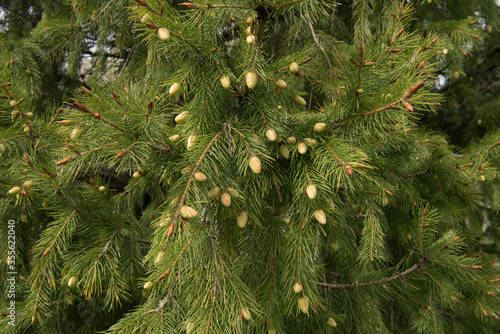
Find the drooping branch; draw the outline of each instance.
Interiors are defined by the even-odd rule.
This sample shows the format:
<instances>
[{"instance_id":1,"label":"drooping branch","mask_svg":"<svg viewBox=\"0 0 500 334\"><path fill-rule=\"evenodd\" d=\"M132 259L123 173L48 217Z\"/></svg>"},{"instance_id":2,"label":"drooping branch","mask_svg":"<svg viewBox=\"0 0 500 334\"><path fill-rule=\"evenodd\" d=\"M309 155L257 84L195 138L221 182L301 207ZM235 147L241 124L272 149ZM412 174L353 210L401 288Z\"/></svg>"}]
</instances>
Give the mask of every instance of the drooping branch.
<instances>
[{"instance_id":1,"label":"drooping branch","mask_svg":"<svg viewBox=\"0 0 500 334\"><path fill-rule=\"evenodd\" d=\"M220 130L211 140L202 153L193 169L190 177L187 183L183 193L179 201L179 204L176 211L171 223L172 227L175 224L177 219L180 214L181 208L183 207L185 198L186 198L189 188L194 180L194 176L202 162L209 150L215 142L218 137L223 133L223 130ZM166 249L167 245L167 243L165 243L164 247L164 251Z\"/></svg>"},{"instance_id":2,"label":"drooping branch","mask_svg":"<svg viewBox=\"0 0 500 334\"><path fill-rule=\"evenodd\" d=\"M315 33L315 31L311 22L308 16L306 15L304 16L308 24L311 31L312 36L316 44L320 49L324 55L327 61L330 68L332 67L332 65L328 56L322 45L319 42Z\"/></svg>"},{"instance_id":3,"label":"drooping branch","mask_svg":"<svg viewBox=\"0 0 500 334\"><path fill-rule=\"evenodd\" d=\"M363 287L377 285L387 283L395 280L399 278L400 279L418 269L423 268L423 261L419 261L419 262L408 269L402 272L396 274L390 277L374 281L366 282L361 282L361 283L357 281L349 284L331 284L319 282L316 282L317 285L329 288L340 289L347 289L353 287Z\"/></svg>"}]
</instances>

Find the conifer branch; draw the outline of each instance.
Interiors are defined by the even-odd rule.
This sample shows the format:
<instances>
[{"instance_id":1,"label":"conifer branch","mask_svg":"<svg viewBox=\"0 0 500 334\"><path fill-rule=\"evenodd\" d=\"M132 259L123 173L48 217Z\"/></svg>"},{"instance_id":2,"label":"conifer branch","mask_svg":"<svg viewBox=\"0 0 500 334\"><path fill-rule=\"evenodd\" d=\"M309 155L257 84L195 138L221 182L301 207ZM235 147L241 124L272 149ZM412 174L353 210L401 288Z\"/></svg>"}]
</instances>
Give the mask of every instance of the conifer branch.
<instances>
[{"instance_id":1,"label":"conifer branch","mask_svg":"<svg viewBox=\"0 0 500 334\"><path fill-rule=\"evenodd\" d=\"M63 230L66 226L70 220L71 218L77 210L75 209L68 217L63 224L57 233L51 244L48 246L44 253L45 254L46 254L45 252L50 251L56 242L59 238Z\"/></svg>"},{"instance_id":2,"label":"conifer branch","mask_svg":"<svg viewBox=\"0 0 500 334\"><path fill-rule=\"evenodd\" d=\"M251 6L241 5L221 4L220 5L214 4L216 5L210 4L202 5L189 2L185 2L180 4L182 6L194 9L203 9L224 8L229 8L248 9L252 9L252 7Z\"/></svg>"},{"instance_id":3,"label":"conifer branch","mask_svg":"<svg viewBox=\"0 0 500 334\"><path fill-rule=\"evenodd\" d=\"M103 146L95 148L85 152L80 152L76 151L77 154L71 157L68 157L61 160L56 163L56 166L63 165L79 157L83 157L90 154L100 150L102 150L106 148L114 145L118 143L116 142L112 142L114 143L107 144Z\"/></svg>"},{"instance_id":4,"label":"conifer branch","mask_svg":"<svg viewBox=\"0 0 500 334\"><path fill-rule=\"evenodd\" d=\"M362 334L361 331L359 327L358 320L358 316L357 318L352 304L352 303L351 299L347 290L348 289L343 289L345 294L346 294L347 298L349 302L349 306L355 320L356 327L358 331L358 334Z\"/></svg>"},{"instance_id":5,"label":"conifer branch","mask_svg":"<svg viewBox=\"0 0 500 334\"><path fill-rule=\"evenodd\" d=\"M299 230L297 246L296 253L297 253L296 257L297 257L296 263L297 277L297 281L300 282L300 249L302 233L303 227L302 229L302 224L299 224Z\"/></svg>"},{"instance_id":6,"label":"conifer branch","mask_svg":"<svg viewBox=\"0 0 500 334\"><path fill-rule=\"evenodd\" d=\"M431 278L439 287L448 297L449 298L455 302L455 303L459 303L458 299L455 297L450 295L448 292L439 281L436 280L429 272L425 272L425 274Z\"/></svg>"},{"instance_id":7,"label":"conifer branch","mask_svg":"<svg viewBox=\"0 0 500 334\"><path fill-rule=\"evenodd\" d=\"M196 133L199 133L201 126L203 118L206 108L208 100L205 100L199 122L197 128Z\"/></svg>"},{"instance_id":8,"label":"conifer branch","mask_svg":"<svg viewBox=\"0 0 500 334\"><path fill-rule=\"evenodd\" d=\"M320 49L325 57L330 68L332 67L332 65L328 56L322 45L319 42L316 35L312 24L308 16L304 14L304 19L305 17L306 21L308 24L311 31L312 36L316 44Z\"/></svg>"},{"instance_id":9,"label":"conifer branch","mask_svg":"<svg viewBox=\"0 0 500 334\"><path fill-rule=\"evenodd\" d=\"M475 270L482 270L483 268L482 266L478 265L466 265L458 263L452 263L433 259L429 260L436 263L440 263L453 266Z\"/></svg>"},{"instance_id":10,"label":"conifer branch","mask_svg":"<svg viewBox=\"0 0 500 334\"><path fill-rule=\"evenodd\" d=\"M206 219L204 219L204 222L200 228L196 231L191 239L187 241L183 248L182 249L176 257L170 266L168 270L167 268L167 272L171 272L174 268L174 267L184 253L187 248L196 237L202 229L204 229L207 225ZM166 249L164 246L163 251L167 250Z\"/></svg>"},{"instance_id":11,"label":"conifer branch","mask_svg":"<svg viewBox=\"0 0 500 334\"><path fill-rule=\"evenodd\" d=\"M270 8L274 10L279 8L293 5L299 3L306 1L304 0L296 0L285 3L284 3L272 6Z\"/></svg>"},{"instance_id":12,"label":"conifer branch","mask_svg":"<svg viewBox=\"0 0 500 334\"><path fill-rule=\"evenodd\" d=\"M15 101L17 102L15 107L22 118L24 122L26 127L28 127L31 134L32 136L33 129L31 124L23 111L20 106L21 102L25 99L23 97L19 100L15 99L11 92L7 87L10 86L10 83L4 83L0 82L0 85L7 95L8 97L11 101Z\"/></svg>"},{"instance_id":13,"label":"conifer branch","mask_svg":"<svg viewBox=\"0 0 500 334\"><path fill-rule=\"evenodd\" d=\"M45 132L47 133L31 134L28 137L26 134L18 135L2 139L1 141L0 139L0 143L5 143L10 141L14 139L30 137L28 138L38 138L46 136L50 136L50 135L54 136L55 134L52 132ZM54 145L49 145L52 146Z\"/></svg>"},{"instance_id":14,"label":"conifer branch","mask_svg":"<svg viewBox=\"0 0 500 334\"><path fill-rule=\"evenodd\" d=\"M235 128L231 126L228 127L232 130L233 130L239 134L241 139L245 144L251 156L257 156L251 148L249 144L245 139L245 136L239 131ZM246 192L246 189L245 190Z\"/></svg>"},{"instance_id":15,"label":"conifer branch","mask_svg":"<svg viewBox=\"0 0 500 334\"><path fill-rule=\"evenodd\" d=\"M218 137L223 133L223 129L222 129L213 137L200 156L195 166L193 167L191 175L187 183L183 193L179 201L179 204L175 214L172 220L171 226L175 226L175 224L177 220L180 213L181 208L183 207L184 201L187 195L189 188L193 182L195 173L197 172L199 167L205 156L208 152L211 147L215 142ZM167 245L165 242L164 246L164 250L166 249Z\"/></svg>"},{"instance_id":16,"label":"conifer branch","mask_svg":"<svg viewBox=\"0 0 500 334\"><path fill-rule=\"evenodd\" d=\"M102 191L100 191L98 186L96 184L94 187L95 189L98 193L105 208L107 216L107 221L110 221L110 213L107 202L105 199L103 194Z\"/></svg>"},{"instance_id":17,"label":"conifer branch","mask_svg":"<svg viewBox=\"0 0 500 334\"><path fill-rule=\"evenodd\" d=\"M33 97L34 93L34 89L33 78L32 72L29 76L30 80L30 85L31 89L30 92ZM27 69L31 72L31 68L28 63L23 57L22 60L24 63Z\"/></svg>"},{"instance_id":18,"label":"conifer branch","mask_svg":"<svg viewBox=\"0 0 500 334\"><path fill-rule=\"evenodd\" d=\"M273 225L272 232L270 249L271 257L270 262L271 260L271 268L272 274L271 281L271 285L268 298L266 305L266 314L267 314L271 302L272 294L274 289L275 283L275 274L276 276L275 267L275 248L274 250L275 244L275 226L277 226L277 218L278 214L275 206L273 206L274 212L274 220L275 224Z\"/></svg>"},{"instance_id":19,"label":"conifer branch","mask_svg":"<svg viewBox=\"0 0 500 334\"><path fill-rule=\"evenodd\" d=\"M117 130L121 132L127 133L129 132L122 128L110 121L104 118L99 114L95 112L94 117L111 126ZM96 115L97 114L99 115Z\"/></svg>"},{"instance_id":20,"label":"conifer branch","mask_svg":"<svg viewBox=\"0 0 500 334\"><path fill-rule=\"evenodd\" d=\"M375 233L375 228L371 227L370 245L370 261L373 262L373 253ZM374 213L372 208L371 211L371 216L374 216Z\"/></svg>"},{"instance_id":21,"label":"conifer branch","mask_svg":"<svg viewBox=\"0 0 500 334\"><path fill-rule=\"evenodd\" d=\"M58 44L53 48L38 58L40 60L44 58L61 47L63 45L69 41L73 36L82 30L86 29L87 28L99 18L110 6L115 0L111 0L99 13L88 22L85 24L81 26L67 25L65 26L72 26L78 29L74 31L66 37L63 41Z\"/></svg>"},{"instance_id":22,"label":"conifer branch","mask_svg":"<svg viewBox=\"0 0 500 334\"><path fill-rule=\"evenodd\" d=\"M314 58L310 57L308 57L298 62L299 65L301 65L309 62ZM286 66L281 68L277 70L273 71L273 73L276 73L289 69L289 65Z\"/></svg>"},{"instance_id":23,"label":"conifer branch","mask_svg":"<svg viewBox=\"0 0 500 334\"><path fill-rule=\"evenodd\" d=\"M472 291L470 292L473 298L475 299L482 311L484 316L486 317L490 316L489 315L486 310L485 310L480 302Z\"/></svg>"},{"instance_id":24,"label":"conifer branch","mask_svg":"<svg viewBox=\"0 0 500 334\"><path fill-rule=\"evenodd\" d=\"M318 282L316 282L317 285L330 288L339 289L346 289L358 286L363 287L377 285L387 283L395 280L399 278L400 279L418 269L424 268L423 267L424 260L421 259L414 265L408 269L402 272L387 278L369 282L356 282L348 284L333 284Z\"/></svg>"},{"instance_id":25,"label":"conifer branch","mask_svg":"<svg viewBox=\"0 0 500 334\"><path fill-rule=\"evenodd\" d=\"M259 111L263 119L267 129L271 129L270 128L268 124L267 120L262 110L259 106L250 96L246 96L246 98L252 102L256 107Z\"/></svg>"},{"instance_id":26,"label":"conifer branch","mask_svg":"<svg viewBox=\"0 0 500 334\"><path fill-rule=\"evenodd\" d=\"M211 249L214 263L215 279L214 285L212 289L212 307L211 307L206 329L205 333L209 334L210 325L214 308L215 308L215 303L218 292L220 287L219 276L219 272L217 266L217 259L215 255L214 245L215 241L215 237L212 229L211 245Z\"/></svg>"},{"instance_id":27,"label":"conifer branch","mask_svg":"<svg viewBox=\"0 0 500 334\"><path fill-rule=\"evenodd\" d=\"M496 80L498 81L494 81L488 86L479 92L479 95L482 95L488 91L496 85L500 84L500 80ZM463 105L462 103L461 105Z\"/></svg>"},{"instance_id":28,"label":"conifer branch","mask_svg":"<svg viewBox=\"0 0 500 334\"><path fill-rule=\"evenodd\" d=\"M273 169L271 169L271 177L275 187L277 194L278 198L277 198L279 202L283 202L283 197L280 190L279 184L278 184L276 176Z\"/></svg>"},{"instance_id":29,"label":"conifer branch","mask_svg":"<svg viewBox=\"0 0 500 334\"><path fill-rule=\"evenodd\" d=\"M161 149L158 144L157 150L168 154L177 159L182 157L182 155L178 153L169 145L160 140L155 138L154 141L158 143L166 149Z\"/></svg>"},{"instance_id":30,"label":"conifer branch","mask_svg":"<svg viewBox=\"0 0 500 334\"><path fill-rule=\"evenodd\" d=\"M419 232L419 245L420 253L422 257L424 256L423 252L422 237L424 224L425 218L427 212L427 208L424 208L421 219L420 223Z\"/></svg>"},{"instance_id":31,"label":"conifer branch","mask_svg":"<svg viewBox=\"0 0 500 334\"><path fill-rule=\"evenodd\" d=\"M418 172L411 174L403 175L400 177L405 178L410 178L423 175L432 173L433 172L437 172L449 170L456 170L454 169L460 170L464 168L470 167L474 164L468 163L464 164L466 165L461 166L457 165L452 167L435 169L431 169L432 165L432 161L428 168L423 171Z\"/></svg>"},{"instance_id":32,"label":"conifer branch","mask_svg":"<svg viewBox=\"0 0 500 334\"><path fill-rule=\"evenodd\" d=\"M114 238L119 231L119 228L121 224L121 222L119 222L111 235L101 251L101 252L94 262L94 267L96 266L99 261L101 257L105 255L107 258L107 252Z\"/></svg>"},{"instance_id":33,"label":"conifer branch","mask_svg":"<svg viewBox=\"0 0 500 334\"><path fill-rule=\"evenodd\" d=\"M491 247L475 239L466 219L494 216L496 190L481 182L493 179L500 140L494 131L494 95L498 81L491 81L492 64L488 57L479 71L466 67L464 56L479 58L496 55L500 49L485 38L483 52L473 54L483 40L473 33L496 36L496 22L481 4L473 20L463 20L464 9L478 0L461 0L442 6L414 1L353 0L337 13L334 0L185 0L190 2L135 0L134 17L115 23L124 16L126 1L104 0L93 7L76 0L76 4L59 10L35 9L35 31L20 31L21 44L8 35L1 51L6 66L0 77L0 96L5 123L0 128L0 169L8 174L0 184L7 212L24 221L20 242L36 234L33 259L24 251L19 256L29 274L27 301L20 312L19 330L47 331L56 323L63 329L73 320L58 316L75 308L59 298L59 289L91 299L74 318L84 328L104 328L110 333L177 332L276 332L324 331L340 322L334 331L364 334L377 330L429 332L453 327L495 332L498 307L495 298L500 280ZM463 122L446 137L425 125L444 126L440 117L412 113L414 108L434 110L441 99L452 114L468 108L465 118L487 122ZM465 71L479 80L457 80L455 96L431 89L433 76L444 71L455 77ZM183 104L192 115L187 124L170 133L170 113ZM74 101L66 101L75 82L70 70L61 82L59 70L67 61L88 89L76 89ZM102 303L106 314L116 313L111 322L98 319L96 326L86 315ZM310 112L313 101L322 106L317 113L288 113L293 103ZM149 269L142 293L134 287L137 277ZM90 57L92 65L92 79L78 61ZM255 76L264 83L255 90L244 85L246 73L251 87ZM313 135L318 145L307 154L303 146ZM457 154L450 142L472 143ZM158 229L154 237L143 223L152 221ZM8 22L23 22L23 18L9 11ZM125 223L128 210L141 224ZM87 184L92 170L103 181ZM451 191L436 191L436 185L450 186ZM237 202L226 208L228 194ZM294 100L300 90L311 95ZM88 228L96 227L102 235L90 234ZM309 55L326 58L314 64ZM176 84L167 94L164 83ZM254 36L244 42L245 29ZM182 182L170 182L180 173ZM418 158L409 163L407 154ZM115 47L116 56L107 47Z\"/></svg>"},{"instance_id":34,"label":"conifer branch","mask_svg":"<svg viewBox=\"0 0 500 334\"><path fill-rule=\"evenodd\" d=\"M200 48L195 45L191 42L180 35L173 31L170 31L170 34L175 37L187 44L193 49L197 52L201 52Z\"/></svg>"},{"instance_id":35,"label":"conifer branch","mask_svg":"<svg viewBox=\"0 0 500 334\"><path fill-rule=\"evenodd\" d=\"M84 29L91 25L93 22L97 21L98 18L110 7L112 3L116 1L117 0L110 0L108 4L106 4L102 10L94 17L92 17L91 21L90 21L86 24L82 26L82 29Z\"/></svg>"},{"instance_id":36,"label":"conifer branch","mask_svg":"<svg viewBox=\"0 0 500 334\"><path fill-rule=\"evenodd\" d=\"M78 26L78 30L73 31L72 33L68 35L65 39L50 50L38 58L40 60L41 60L52 53L53 52L60 48L60 47L66 43L77 33L83 28L79 27Z\"/></svg>"},{"instance_id":37,"label":"conifer branch","mask_svg":"<svg viewBox=\"0 0 500 334\"><path fill-rule=\"evenodd\" d=\"M181 84L195 67L196 65L200 63L203 59L200 59L194 63L187 71L181 79L180 82ZM172 35L172 32L171 33Z\"/></svg>"},{"instance_id":38,"label":"conifer branch","mask_svg":"<svg viewBox=\"0 0 500 334\"><path fill-rule=\"evenodd\" d=\"M36 317L36 313L40 296L41 290L42 290L42 286L46 277L45 270L44 268L44 273L42 277L42 279L39 286L38 285L38 290L34 305L33 312L31 320L32 325L35 321Z\"/></svg>"},{"instance_id":39,"label":"conifer branch","mask_svg":"<svg viewBox=\"0 0 500 334\"><path fill-rule=\"evenodd\" d=\"M325 140L322 140L323 145L325 145L325 146L329 152L333 155L338 162L345 168L346 164L326 142Z\"/></svg>"},{"instance_id":40,"label":"conifer branch","mask_svg":"<svg viewBox=\"0 0 500 334\"><path fill-rule=\"evenodd\" d=\"M89 219L96 223L98 223L98 220L80 209L70 201L58 190L56 193L60 198L76 211L83 215L84 216Z\"/></svg>"},{"instance_id":41,"label":"conifer branch","mask_svg":"<svg viewBox=\"0 0 500 334\"><path fill-rule=\"evenodd\" d=\"M359 114L359 115L338 124L333 127L335 129L351 123L362 118L373 115L386 110L393 108L397 105L406 101L404 100L406 99L415 93L422 85L422 83L418 83L405 92L405 94L401 98L382 107L377 108L367 112L363 112Z\"/></svg>"},{"instance_id":42,"label":"conifer branch","mask_svg":"<svg viewBox=\"0 0 500 334\"><path fill-rule=\"evenodd\" d=\"M78 110L83 112L86 114L90 115L96 119L98 119L103 122L111 126L117 130L121 132L128 133L128 132L112 122L102 117L100 113L94 112L89 109L88 108L85 104L78 102L73 102L73 106Z\"/></svg>"},{"instance_id":43,"label":"conifer branch","mask_svg":"<svg viewBox=\"0 0 500 334\"><path fill-rule=\"evenodd\" d=\"M309 185L313 185L313 184L310 178L309 173L307 169L307 165L305 164L304 164L304 171L305 171L308 182Z\"/></svg>"}]
</instances>

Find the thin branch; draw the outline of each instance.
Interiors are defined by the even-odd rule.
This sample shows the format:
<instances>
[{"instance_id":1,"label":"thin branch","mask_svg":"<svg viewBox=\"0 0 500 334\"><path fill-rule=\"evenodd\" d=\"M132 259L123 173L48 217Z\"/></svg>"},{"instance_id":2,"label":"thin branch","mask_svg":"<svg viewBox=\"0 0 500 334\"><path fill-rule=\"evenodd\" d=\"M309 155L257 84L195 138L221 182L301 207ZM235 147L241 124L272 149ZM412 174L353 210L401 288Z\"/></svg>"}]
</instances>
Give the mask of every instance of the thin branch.
<instances>
[{"instance_id":1,"label":"thin branch","mask_svg":"<svg viewBox=\"0 0 500 334\"><path fill-rule=\"evenodd\" d=\"M208 151L214 143L217 138L223 133L223 130L220 130L212 139L206 147L200 156L196 164L192 170L191 176L190 177L187 183L184 191L179 201L179 204L171 224L175 224L176 221L180 213L181 208L183 207L184 201L187 195L188 190L194 179L194 175L197 171L203 160ZM165 242L164 249L165 250L167 245Z\"/></svg>"},{"instance_id":2,"label":"thin branch","mask_svg":"<svg viewBox=\"0 0 500 334\"><path fill-rule=\"evenodd\" d=\"M117 76L118 77L120 77L124 71L133 54L134 53L136 48L139 43L140 42L138 42L134 44L131 49L125 60L124 64L123 64L121 69ZM123 106L122 107L124 110Z\"/></svg>"},{"instance_id":3,"label":"thin branch","mask_svg":"<svg viewBox=\"0 0 500 334\"><path fill-rule=\"evenodd\" d=\"M306 15L304 15L304 17L308 24L311 31L312 36L316 44L320 49L324 55L328 63L329 67L332 67L332 65L328 56L322 45L319 42L317 38L312 24L308 16Z\"/></svg>"},{"instance_id":4,"label":"thin branch","mask_svg":"<svg viewBox=\"0 0 500 334\"><path fill-rule=\"evenodd\" d=\"M422 238L424 223L427 210L426 207L423 212L420 224L419 235L419 247L422 258L424 256L423 251Z\"/></svg>"},{"instance_id":5,"label":"thin branch","mask_svg":"<svg viewBox=\"0 0 500 334\"><path fill-rule=\"evenodd\" d=\"M190 8L196 9L200 9L225 8L231 8L248 9L252 9L252 7L251 6L241 5L233 5L227 4L215 5L209 4L203 5L187 2L179 4L181 5Z\"/></svg>"},{"instance_id":6,"label":"thin branch","mask_svg":"<svg viewBox=\"0 0 500 334\"><path fill-rule=\"evenodd\" d=\"M271 7L271 9L274 9L272 10L279 8L287 6L290 6L304 1L306 0L296 0L294 1L293 1L286 3L276 5Z\"/></svg>"},{"instance_id":7,"label":"thin branch","mask_svg":"<svg viewBox=\"0 0 500 334\"><path fill-rule=\"evenodd\" d=\"M405 97L403 97L399 99L382 107L377 108L370 111L361 113L357 116L351 119L349 119L333 127L335 129L353 122L364 117L373 115L382 111L390 109L394 106L404 101Z\"/></svg>"},{"instance_id":8,"label":"thin branch","mask_svg":"<svg viewBox=\"0 0 500 334\"><path fill-rule=\"evenodd\" d=\"M67 43L70 39L72 37L83 28L81 27L77 27L80 29L76 30L70 34L61 42L53 48L38 58L40 60L44 58L56 50L60 48L63 44Z\"/></svg>"},{"instance_id":9,"label":"thin branch","mask_svg":"<svg viewBox=\"0 0 500 334\"><path fill-rule=\"evenodd\" d=\"M87 218L91 220L96 223L99 223L99 221L95 218L91 216L85 212L80 209L71 202L59 191L55 192L60 196L60 198L64 201L76 211L78 212Z\"/></svg>"},{"instance_id":10,"label":"thin branch","mask_svg":"<svg viewBox=\"0 0 500 334\"><path fill-rule=\"evenodd\" d=\"M64 44L68 42L70 38L80 31L87 28L88 27L100 17L110 6L115 0L111 0L98 14L87 23L81 26L77 26L78 30L76 30L67 37L61 42L53 48L38 58L38 59L42 59L53 52L59 48Z\"/></svg>"},{"instance_id":11,"label":"thin branch","mask_svg":"<svg viewBox=\"0 0 500 334\"><path fill-rule=\"evenodd\" d=\"M269 124L268 125L267 120L262 110L256 102L249 96L247 96L248 100L249 100L256 106L260 113L266 125L266 128L269 129L270 129Z\"/></svg>"},{"instance_id":12,"label":"thin branch","mask_svg":"<svg viewBox=\"0 0 500 334\"><path fill-rule=\"evenodd\" d=\"M82 26L82 29L84 29L88 27L91 23L96 21L110 6L115 0L110 0L110 2L90 21L86 24Z\"/></svg>"},{"instance_id":13,"label":"thin branch","mask_svg":"<svg viewBox=\"0 0 500 334\"><path fill-rule=\"evenodd\" d=\"M77 210L74 210L68 217L62 226L59 230L56 236L50 245L47 249L52 249L53 246L58 239L61 234L63 230L66 226L70 220L71 218Z\"/></svg>"},{"instance_id":14,"label":"thin branch","mask_svg":"<svg viewBox=\"0 0 500 334\"><path fill-rule=\"evenodd\" d=\"M319 282L316 282L317 285L330 288L339 289L345 289L357 286L365 287L366 286L370 286L387 283L397 279L402 278L407 275L418 269L419 269L424 265L420 261L414 265L410 268L400 273L398 273L393 276L375 281L365 282L360 283L356 281L356 282L348 284L331 284Z\"/></svg>"}]
</instances>

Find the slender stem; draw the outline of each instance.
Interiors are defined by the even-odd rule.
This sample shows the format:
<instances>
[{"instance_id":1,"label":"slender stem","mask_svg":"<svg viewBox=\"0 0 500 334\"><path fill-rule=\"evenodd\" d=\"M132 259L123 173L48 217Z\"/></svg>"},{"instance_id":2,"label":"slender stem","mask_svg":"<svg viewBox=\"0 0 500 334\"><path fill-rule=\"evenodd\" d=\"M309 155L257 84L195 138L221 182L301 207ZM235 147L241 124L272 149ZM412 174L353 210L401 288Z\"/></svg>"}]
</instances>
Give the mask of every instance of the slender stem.
<instances>
[{"instance_id":1,"label":"slender stem","mask_svg":"<svg viewBox=\"0 0 500 334\"><path fill-rule=\"evenodd\" d=\"M319 42L315 33L312 23L307 15L303 15L306 20L308 24L311 31L312 36L316 44L320 49L324 55L327 61L330 68L332 67L332 65L328 56L322 45Z\"/></svg>"},{"instance_id":2,"label":"slender stem","mask_svg":"<svg viewBox=\"0 0 500 334\"><path fill-rule=\"evenodd\" d=\"M424 224L425 218L425 210L427 209L424 209L424 213L422 214L421 223L420 221L419 238L419 247L422 258L424 256L423 252L422 237Z\"/></svg>"},{"instance_id":3,"label":"slender stem","mask_svg":"<svg viewBox=\"0 0 500 334\"><path fill-rule=\"evenodd\" d=\"M333 127L335 129L348 124L365 117L373 115L382 111L387 110L400 103L404 101L404 97L403 97L399 99L382 107L380 107L364 113L361 113L357 116L351 119L349 119Z\"/></svg>"},{"instance_id":4,"label":"slender stem","mask_svg":"<svg viewBox=\"0 0 500 334\"><path fill-rule=\"evenodd\" d=\"M423 266L422 262L418 262L418 263L414 265L408 269L400 273L398 273L390 277L374 281L360 283L356 281L356 282L348 284L331 284L319 282L316 282L317 285L330 288L339 289L345 289L357 286L365 287L366 286L370 286L387 283L403 277L409 274L418 269L422 268Z\"/></svg>"},{"instance_id":5,"label":"slender stem","mask_svg":"<svg viewBox=\"0 0 500 334\"><path fill-rule=\"evenodd\" d=\"M314 58L310 57L308 57L304 59L297 63L300 65L304 64L312 60ZM274 71L273 73L277 73L281 71L285 70L289 68L289 65L286 66Z\"/></svg>"},{"instance_id":6,"label":"slender stem","mask_svg":"<svg viewBox=\"0 0 500 334\"><path fill-rule=\"evenodd\" d=\"M267 120L262 110L256 102L249 96L246 97L257 107L257 108L261 114L262 117L266 125L266 128L269 129L269 124L268 126Z\"/></svg>"},{"instance_id":7,"label":"slender stem","mask_svg":"<svg viewBox=\"0 0 500 334\"><path fill-rule=\"evenodd\" d=\"M184 203L184 201L187 195L188 190L194 179L194 176L208 151L214 143L217 138L223 133L223 130L220 130L212 139L206 147L205 149L200 156L196 164L192 170L191 176L190 177L187 183L184 191L179 201L179 204L171 224L175 224L178 217L180 213L180 211ZM164 249L165 250L167 245L165 242Z\"/></svg>"},{"instance_id":8,"label":"slender stem","mask_svg":"<svg viewBox=\"0 0 500 334\"><path fill-rule=\"evenodd\" d=\"M197 4L186 2L188 3L183 3L180 5L187 7L195 9L204 9L209 8L207 9L218 8L231 8L248 9L252 9L252 6L238 5L223 4L217 5L208 4L204 5Z\"/></svg>"},{"instance_id":9,"label":"slender stem","mask_svg":"<svg viewBox=\"0 0 500 334\"><path fill-rule=\"evenodd\" d=\"M47 247L47 249L52 249L53 246L60 236L63 230L70 220L72 216L73 216L76 211L75 209L68 217L59 230L56 236L50 245L50 246Z\"/></svg>"},{"instance_id":10,"label":"slender stem","mask_svg":"<svg viewBox=\"0 0 500 334\"><path fill-rule=\"evenodd\" d=\"M31 126L29 121L27 117L20 107L19 103L16 104L16 109L17 109L25 124L30 130L29 133L33 132L33 128ZM15 100L17 103L17 101L12 94L11 91L8 90L6 85L0 82L0 85L8 96L10 100Z\"/></svg>"},{"instance_id":11,"label":"slender stem","mask_svg":"<svg viewBox=\"0 0 500 334\"><path fill-rule=\"evenodd\" d=\"M304 1L306 0L296 0L286 3L276 5L271 7L271 9L274 9L272 10L279 8L287 6L290 6Z\"/></svg>"},{"instance_id":12,"label":"slender stem","mask_svg":"<svg viewBox=\"0 0 500 334\"><path fill-rule=\"evenodd\" d=\"M96 223L99 223L99 221L95 218L91 216L85 212L80 209L68 200L63 194L58 191L57 192L57 193L62 200L64 201L76 211L78 212L87 218L91 220Z\"/></svg>"},{"instance_id":13,"label":"slender stem","mask_svg":"<svg viewBox=\"0 0 500 334\"><path fill-rule=\"evenodd\" d=\"M40 293L42 288L43 282L45 279L45 274L44 274L40 283L40 286L39 286L35 302L33 310L33 314L32 316L31 323L34 323L35 317L36 312L39 298L40 297Z\"/></svg>"},{"instance_id":14,"label":"slender stem","mask_svg":"<svg viewBox=\"0 0 500 334\"><path fill-rule=\"evenodd\" d=\"M169 271L171 272L175 265L178 261L187 248L195 238L198 234L206 225L207 224L203 224L195 233L191 239L185 244L183 248L179 253L173 262L170 266L168 270ZM165 247L164 250L166 249Z\"/></svg>"},{"instance_id":15,"label":"slender stem","mask_svg":"<svg viewBox=\"0 0 500 334\"><path fill-rule=\"evenodd\" d=\"M200 117L200 120L197 127L196 134L200 131L201 124L203 119L204 113L206 109L207 104L207 100L206 99L203 107L202 112L202 113Z\"/></svg>"}]
</instances>

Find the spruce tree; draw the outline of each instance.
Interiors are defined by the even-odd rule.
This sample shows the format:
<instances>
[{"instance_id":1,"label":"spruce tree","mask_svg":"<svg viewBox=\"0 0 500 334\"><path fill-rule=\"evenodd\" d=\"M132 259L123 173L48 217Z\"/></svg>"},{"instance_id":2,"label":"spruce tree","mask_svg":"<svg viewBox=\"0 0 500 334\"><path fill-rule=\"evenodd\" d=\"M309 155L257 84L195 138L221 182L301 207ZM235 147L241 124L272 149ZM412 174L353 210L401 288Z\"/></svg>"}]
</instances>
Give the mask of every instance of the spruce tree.
<instances>
[{"instance_id":1,"label":"spruce tree","mask_svg":"<svg viewBox=\"0 0 500 334\"><path fill-rule=\"evenodd\" d=\"M0 300L2 333L405 333L496 333L500 331L498 233L500 135L498 131L498 65L491 57L498 57L498 8L493 0L422 1L354 0L198 1L186 2L151 0L74 1L39 4L33 0L34 25L16 21L14 13L30 12L29 1L22 1L5 25L0 54L0 107L1 261L2 294ZM454 115L455 127L448 128L442 114ZM8 308L16 300L15 327ZM11 294L11 272L15 277L15 298ZM437 85L439 74L446 79Z\"/></svg>"}]
</instances>

